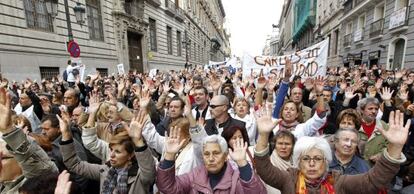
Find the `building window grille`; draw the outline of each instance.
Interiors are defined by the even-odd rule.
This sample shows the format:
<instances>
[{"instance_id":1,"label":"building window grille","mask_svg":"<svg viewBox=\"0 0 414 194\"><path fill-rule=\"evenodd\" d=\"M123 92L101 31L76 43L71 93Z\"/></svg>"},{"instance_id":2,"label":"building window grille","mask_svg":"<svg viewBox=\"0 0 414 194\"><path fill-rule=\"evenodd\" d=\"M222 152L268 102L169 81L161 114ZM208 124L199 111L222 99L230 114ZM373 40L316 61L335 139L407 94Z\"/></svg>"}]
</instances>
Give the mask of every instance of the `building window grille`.
<instances>
[{"instance_id":1,"label":"building window grille","mask_svg":"<svg viewBox=\"0 0 414 194\"><path fill-rule=\"evenodd\" d=\"M53 32L53 25L52 20L53 22L51 15L47 13L46 5L44 0L24 0L24 5L27 24L27 27L30 28L49 32Z\"/></svg>"},{"instance_id":2,"label":"building window grille","mask_svg":"<svg viewBox=\"0 0 414 194\"><path fill-rule=\"evenodd\" d=\"M167 46L168 54L172 55L173 54L172 41L172 28L168 26L167 27Z\"/></svg>"},{"instance_id":3,"label":"building window grille","mask_svg":"<svg viewBox=\"0 0 414 194\"><path fill-rule=\"evenodd\" d=\"M149 22L150 38L150 50L153 51L157 51L157 46L156 29L156 21L153 19L149 18Z\"/></svg>"},{"instance_id":4,"label":"building window grille","mask_svg":"<svg viewBox=\"0 0 414 194\"><path fill-rule=\"evenodd\" d=\"M56 77L60 74L60 70L59 67L39 67L40 71L41 78L42 80L45 79L50 80L54 77Z\"/></svg>"}]
</instances>

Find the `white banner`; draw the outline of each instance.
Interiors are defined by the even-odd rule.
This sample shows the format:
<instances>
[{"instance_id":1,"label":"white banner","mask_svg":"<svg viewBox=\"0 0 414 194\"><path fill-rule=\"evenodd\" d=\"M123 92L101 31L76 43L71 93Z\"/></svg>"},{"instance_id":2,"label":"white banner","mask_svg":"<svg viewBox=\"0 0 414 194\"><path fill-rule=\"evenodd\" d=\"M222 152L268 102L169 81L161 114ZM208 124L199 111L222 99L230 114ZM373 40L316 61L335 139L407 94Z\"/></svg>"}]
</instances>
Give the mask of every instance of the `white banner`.
<instances>
[{"instance_id":1,"label":"white banner","mask_svg":"<svg viewBox=\"0 0 414 194\"><path fill-rule=\"evenodd\" d=\"M285 60L286 57L291 60L293 67L293 73L292 77L296 75L304 78L309 77L313 77L319 75L326 75L327 66L328 48L329 40L327 39L303 50L294 53L290 55L280 56L259 56L253 57L247 54L244 55L242 63L243 73L243 77L247 77L252 74L258 75L262 70L265 76L272 72L276 73L284 70Z\"/></svg>"}]
</instances>

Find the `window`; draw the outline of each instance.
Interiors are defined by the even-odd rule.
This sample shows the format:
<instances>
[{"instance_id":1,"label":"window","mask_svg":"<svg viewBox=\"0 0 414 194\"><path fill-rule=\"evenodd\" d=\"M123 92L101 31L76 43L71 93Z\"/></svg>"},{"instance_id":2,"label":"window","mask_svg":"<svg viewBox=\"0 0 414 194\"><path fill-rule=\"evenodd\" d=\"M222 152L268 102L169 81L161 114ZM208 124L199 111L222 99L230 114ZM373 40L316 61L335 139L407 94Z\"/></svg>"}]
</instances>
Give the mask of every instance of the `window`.
<instances>
[{"instance_id":1,"label":"window","mask_svg":"<svg viewBox=\"0 0 414 194\"><path fill-rule=\"evenodd\" d=\"M173 54L172 47L172 28L168 26L167 27L167 44L168 54L172 55Z\"/></svg>"},{"instance_id":2,"label":"window","mask_svg":"<svg viewBox=\"0 0 414 194\"><path fill-rule=\"evenodd\" d=\"M384 18L385 14L385 8L384 4L382 4L380 5L375 7L374 16L374 22L379 20L380 19Z\"/></svg>"},{"instance_id":3,"label":"window","mask_svg":"<svg viewBox=\"0 0 414 194\"><path fill-rule=\"evenodd\" d=\"M59 67L39 67L41 76L41 79L47 79L49 80L56 76L58 76L60 74L60 70Z\"/></svg>"},{"instance_id":4,"label":"window","mask_svg":"<svg viewBox=\"0 0 414 194\"><path fill-rule=\"evenodd\" d=\"M106 68L96 68L96 72L97 70L101 76L106 77L108 76L108 69Z\"/></svg>"},{"instance_id":5,"label":"window","mask_svg":"<svg viewBox=\"0 0 414 194\"><path fill-rule=\"evenodd\" d=\"M393 11L396 11L408 6L408 1L410 0L396 0L395 3L395 10Z\"/></svg>"},{"instance_id":6,"label":"window","mask_svg":"<svg viewBox=\"0 0 414 194\"><path fill-rule=\"evenodd\" d=\"M88 22L88 24L90 39L95 40L99 40L103 41L104 40L103 33L103 29L101 11L100 0L86 0L86 7Z\"/></svg>"},{"instance_id":7,"label":"window","mask_svg":"<svg viewBox=\"0 0 414 194\"><path fill-rule=\"evenodd\" d=\"M179 31L176 32L177 48L177 56L181 56L182 55L181 51L182 53L182 41L181 32Z\"/></svg>"},{"instance_id":8,"label":"window","mask_svg":"<svg viewBox=\"0 0 414 194\"><path fill-rule=\"evenodd\" d=\"M47 12L46 5L44 0L24 0L24 5L27 24L28 28L32 28L38 30L53 32L53 28L52 17Z\"/></svg>"},{"instance_id":9,"label":"window","mask_svg":"<svg viewBox=\"0 0 414 194\"><path fill-rule=\"evenodd\" d=\"M353 29L352 30L353 26L352 22L349 22L346 27L346 35L351 34Z\"/></svg>"},{"instance_id":10,"label":"window","mask_svg":"<svg viewBox=\"0 0 414 194\"><path fill-rule=\"evenodd\" d=\"M157 51L157 45L156 28L156 21L153 19L149 18L149 22L150 38L150 50L153 51Z\"/></svg>"},{"instance_id":11,"label":"window","mask_svg":"<svg viewBox=\"0 0 414 194\"><path fill-rule=\"evenodd\" d=\"M358 29L363 29L365 26L365 15L361 15L360 17L359 15L358 22Z\"/></svg>"}]
</instances>

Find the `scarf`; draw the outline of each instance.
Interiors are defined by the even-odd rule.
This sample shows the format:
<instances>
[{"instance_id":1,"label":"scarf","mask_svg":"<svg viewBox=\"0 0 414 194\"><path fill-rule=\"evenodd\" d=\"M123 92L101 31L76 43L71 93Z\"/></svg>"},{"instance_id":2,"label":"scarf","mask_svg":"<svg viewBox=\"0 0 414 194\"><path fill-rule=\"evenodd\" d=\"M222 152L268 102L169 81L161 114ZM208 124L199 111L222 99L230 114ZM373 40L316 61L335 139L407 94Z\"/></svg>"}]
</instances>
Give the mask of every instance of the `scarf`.
<instances>
[{"instance_id":1,"label":"scarf","mask_svg":"<svg viewBox=\"0 0 414 194\"><path fill-rule=\"evenodd\" d=\"M106 178L103 183L102 194L112 194L116 187L116 189L118 194L127 194L128 192L128 186L127 182L128 178L128 171L131 166L131 165L127 167L122 169L118 169L113 167L110 168L106 177Z\"/></svg>"},{"instance_id":2,"label":"scarf","mask_svg":"<svg viewBox=\"0 0 414 194\"><path fill-rule=\"evenodd\" d=\"M279 130L294 131L296 127L299 123L298 121L295 121L291 123L287 123L283 120L281 120L281 122L279 124Z\"/></svg>"},{"instance_id":3,"label":"scarf","mask_svg":"<svg viewBox=\"0 0 414 194\"><path fill-rule=\"evenodd\" d=\"M293 165L292 160L287 161L279 157L276 151L277 150L274 150L270 157L271 162L273 165L274 166L282 170L287 170L289 168L293 167Z\"/></svg>"},{"instance_id":4,"label":"scarf","mask_svg":"<svg viewBox=\"0 0 414 194\"><path fill-rule=\"evenodd\" d=\"M306 182L305 180L305 176L300 171L297 185L296 194L308 194L309 192L308 188L319 188L320 186L320 193L323 194L335 194L334 184L334 180L332 174L330 173L325 174L323 177L315 181L310 182Z\"/></svg>"}]
</instances>

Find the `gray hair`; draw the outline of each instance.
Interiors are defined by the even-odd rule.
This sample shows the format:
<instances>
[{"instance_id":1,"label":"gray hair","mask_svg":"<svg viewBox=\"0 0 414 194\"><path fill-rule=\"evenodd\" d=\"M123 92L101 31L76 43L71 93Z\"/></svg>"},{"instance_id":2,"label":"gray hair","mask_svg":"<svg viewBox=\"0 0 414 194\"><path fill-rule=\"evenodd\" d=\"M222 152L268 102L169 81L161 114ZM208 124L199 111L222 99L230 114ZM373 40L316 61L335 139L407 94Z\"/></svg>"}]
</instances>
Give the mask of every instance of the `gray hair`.
<instances>
[{"instance_id":1,"label":"gray hair","mask_svg":"<svg viewBox=\"0 0 414 194\"><path fill-rule=\"evenodd\" d=\"M379 100L377 98L373 97L365 97L367 98L363 98L362 100L359 100L357 106L358 104L358 110L361 111L369 104L374 104L378 106L379 106Z\"/></svg>"},{"instance_id":2,"label":"gray hair","mask_svg":"<svg viewBox=\"0 0 414 194\"><path fill-rule=\"evenodd\" d=\"M360 137L359 138L359 133L356 129L344 128L340 128L335 132L334 137L335 141L337 141L339 139L340 135L340 133L346 131L355 133L357 136L357 140L359 143Z\"/></svg>"},{"instance_id":3,"label":"gray hair","mask_svg":"<svg viewBox=\"0 0 414 194\"><path fill-rule=\"evenodd\" d=\"M301 157L307 153L312 149L314 148L320 150L323 154L326 161L326 167L329 168L329 164L332 160L332 155L331 148L327 140L321 137L310 137L307 136L299 138L294 147L293 156L292 155L293 161L293 163L296 168L299 168L299 165Z\"/></svg>"},{"instance_id":4,"label":"gray hair","mask_svg":"<svg viewBox=\"0 0 414 194\"><path fill-rule=\"evenodd\" d=\"M211 135L204 138L203 141L203 147L208 143L215 143L219 144L220 148L223 153L227 153L228 151L228 146L226 141L222 136L215 134L216 135Z\"/></svg>"}]
</instances>

